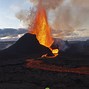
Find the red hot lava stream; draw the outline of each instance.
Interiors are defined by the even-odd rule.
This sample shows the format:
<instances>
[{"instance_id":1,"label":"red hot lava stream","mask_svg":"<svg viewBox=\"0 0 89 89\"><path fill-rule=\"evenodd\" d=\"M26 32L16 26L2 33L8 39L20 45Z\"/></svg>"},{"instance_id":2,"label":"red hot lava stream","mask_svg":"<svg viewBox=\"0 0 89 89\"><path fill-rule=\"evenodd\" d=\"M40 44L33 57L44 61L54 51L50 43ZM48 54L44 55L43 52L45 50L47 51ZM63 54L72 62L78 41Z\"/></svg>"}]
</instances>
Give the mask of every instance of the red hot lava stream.
<instances>
[{"instance_id":1,"label":"red hot lava stream","mask_svg":"<svg viewBox=\"0 0 89 89\"><path fill-rule=\"evenodd\" d=\"M71 68L67 68L60 66L53 65L44 63L42 60L38 60L31 59L27 60L27 62L26 67L29 68L33 68L37 69L46 70L54 72L60 72L69 73L67 72L71 73L84 74L89 75L89 67L85 67Z\"/></svg>"}]
</instances>

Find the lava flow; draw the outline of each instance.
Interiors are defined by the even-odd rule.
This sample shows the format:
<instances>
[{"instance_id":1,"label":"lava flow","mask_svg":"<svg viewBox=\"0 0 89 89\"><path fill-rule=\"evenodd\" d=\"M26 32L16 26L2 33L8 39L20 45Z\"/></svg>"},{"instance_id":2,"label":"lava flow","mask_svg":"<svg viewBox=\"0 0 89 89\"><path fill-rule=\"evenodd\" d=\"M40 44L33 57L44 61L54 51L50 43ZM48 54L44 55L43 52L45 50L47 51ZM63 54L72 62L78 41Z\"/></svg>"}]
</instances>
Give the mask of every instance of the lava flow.
<instances>
[{"instance_id":1,"label":"lava flow","mask_svg":"<svg viewBox=\"0 0 89 89\"><path fill-rule=\"evenodd\" d=\"M54 48L54 52L52 48L51 50L51 45L52 45L54 41L51 35L51 30L47 20L46 12L44 8L42 7L38 9L36 16L34 21L33 26L29 32L29 33L37 35L36 36L36 37L41 45L43 45L49 48L53 53L53 54L57 53L56 54L58 53L58 49L55 50Z\"/></svg>"},{"instance_id":2,"label":"lava flow","mask_svg":"<svg viewBox=\"0 0 89 89\"><path fill-rule=\"evenodd\" d=\"M42 70L47 70L53 72L58 72L67 73L71 73L82 74L89 75L89 67L84 67L72 68L68 68L64 67L51 64L44 63L42 60L40 60L28 59L27 62L26 66L28 67L26 68L34 68Z\"/></svg>"}]
</instances>

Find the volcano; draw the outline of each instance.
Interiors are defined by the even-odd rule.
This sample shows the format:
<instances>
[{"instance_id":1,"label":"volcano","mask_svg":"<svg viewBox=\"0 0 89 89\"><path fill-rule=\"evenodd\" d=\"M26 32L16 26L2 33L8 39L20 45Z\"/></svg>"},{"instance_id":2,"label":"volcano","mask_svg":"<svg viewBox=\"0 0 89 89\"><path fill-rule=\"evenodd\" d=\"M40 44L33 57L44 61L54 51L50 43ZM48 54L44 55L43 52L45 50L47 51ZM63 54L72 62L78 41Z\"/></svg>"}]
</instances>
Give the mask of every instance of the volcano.
<instances>
[{"instance_id":1,"label":"volcano","mask_svg":"<svg viewBox=\"0 0 89 89\"><path fill-rule=\"evenodd\" d=\"M0 86L1 84L0 89L48 89L82 89L89 89L89 54L84 53L84 51L80 52L82 51L76 47L72 46L66 50L64 51L62 51L59 49L60 50L57 56L56 56L52 53L57 53L58 51L58 49L57 49L52 52L53 49L51 49L56 47L53 44L54 41L51 35L51 30L47 20L46 12L44 8L39 5L40 7L37 11L36 17L35 17L33 25L29 30L28 33L24 34L18 41L8 48L1 51L0 52ZM58 48L60 48L59 46Z\"/></svg>"},{"instance_id":2,"label":"volcano","mask_svg":"<svg viewBox=\"0 0 89 89\"><path fill-rule=\"evenodd\" d=\"M0 52L0 89L38 89L45 89L45 87L48 87L52 89L61 89L59 88L66 89L81 89L81 86L83 87L82 89L88 89L89 87L89 57L87 58L82 56L80 57L76 57L76 51L73 52L75 53L71 53L70 49L71 50L73 50L77 47L72 47L68 50L64 52L64 53L60 51L58 56L57 56L53 58L41 57L42 55L47 54L52 56L53 55L50 49L40 44L38 40L36 39L36 35L30 34L31 33L26 33L25 35L21 37L18 41L8 48ZM75 55L71 55L71 54L73 54ZM64 55L65 54L67 55Z\"/></svg>"},{"instance_id":3,"label":"volcano","mask_svg":"<svg viewBox=\"0 0 89 89\"><path fill-rule=\"evenodd\" d=\"M40 57L45 54L49 55L53 55L50 49L40 44L38 40L36 39L36 35L30 34L31 33L26 33L25 35L21 37L18 41L8 48L4 50L3 49L0 53L0 59L6 59L21 58L30 57L31 58Z\"/></svg>"}]
</instances>

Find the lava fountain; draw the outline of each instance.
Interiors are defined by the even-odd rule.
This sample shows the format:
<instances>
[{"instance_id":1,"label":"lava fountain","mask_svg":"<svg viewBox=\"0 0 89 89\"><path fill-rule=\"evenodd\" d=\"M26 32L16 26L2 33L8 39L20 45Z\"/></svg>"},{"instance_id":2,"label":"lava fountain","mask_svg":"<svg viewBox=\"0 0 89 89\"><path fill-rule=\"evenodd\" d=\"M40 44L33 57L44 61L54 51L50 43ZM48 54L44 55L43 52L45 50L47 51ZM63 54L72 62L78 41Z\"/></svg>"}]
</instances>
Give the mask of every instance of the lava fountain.
<instances>
[{"instance_id":1,"label":"lava fountain","mask_svg":"<svg viewBox=\"0 0 89 89\"><path fill-rule=\"evenodd\" d=\"M36 37L41 45L43 45L49 48L53 53L53 54L57 54L58 53L58 49L52 49L51 46L52 45L54 41L51 35L51 30L47 20L47 17L45 9L42 7L38 9L36 16L34 20L33 26L32 27L29 31L29 33L37 35L36 36Z\"/></svg>"},{"instance_id":2,"label":"lava fountain","mask_svg":"<svg viewBox=\"0 0 89 89\"><path fill-rule=\"evenodd\" d=\"M33 28L32 26L30 33L33 34L35 34L40 44L45 45L43 46L50 47L52 45L53 41L52 37L51 36L51 31L47 21L46 13L44 8L40 8L42 9L39 9L36 15L36 19L35 17Z\"/></svg>"}]
</instances>

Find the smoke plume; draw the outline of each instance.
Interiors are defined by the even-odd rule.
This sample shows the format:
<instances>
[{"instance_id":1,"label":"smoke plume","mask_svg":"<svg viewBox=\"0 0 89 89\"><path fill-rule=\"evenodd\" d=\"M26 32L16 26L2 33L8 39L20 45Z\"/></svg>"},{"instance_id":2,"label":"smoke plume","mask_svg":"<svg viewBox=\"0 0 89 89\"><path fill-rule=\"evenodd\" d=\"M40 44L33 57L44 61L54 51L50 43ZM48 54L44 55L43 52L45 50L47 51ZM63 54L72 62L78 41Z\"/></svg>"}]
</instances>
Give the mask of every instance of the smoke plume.
<instances>
[{"instance_id":1,"label":"smoke plume","mask_svg":"<svg viewBox=\"0 0 89 89\"><path fill-rule=\"evenodd\" d=\"M30 8L29 10L22 10L17 13L16 16L21 22L25 27L30 27L33 23L34 17L35 19L36 10L35 12L34 8Z\"/></svg>"},{"instance_id":2,"label":"smoke plume","mask_svg":"<svg viewBox=\"0 0 89 89\"><path fill-rule=\"evenodd\" d=\"M36 12L38 5L40 5L39 2L42 1L42 6L44 6L45 10L46 8L48 18L49 24L52 29L52 33L54 37L59 37L63 39L67 38L68 37L76 37L80 36L80 37L82 36L82 32L84 33L85 30L86 32L87 33L83 34L83 36L87 36L88 34L87 35L88 30L87 30L89 27L88 22L89 24L89 0L26 0L33 4L33 8L29 9L31 10L25 11L21 11L17 16L20 20L26 24L27 26L32 25ZM84 29L84 31L83 31L79 29Z\"/></svg>"},{"instance_id":3,"label":"smoke plume","mask_svg":"<svg viewBox=\"0 0 89 89\"><path fill-rule=\"evenodd\" d=\"M54 0L56 1L52 0L26 0L34 4L35 5L39 4L41 2L44 7L45 8L49 10L50 9L54 9L60 4L62 4L60 3L64 0Z\"/></svg>"}]
</instances>

